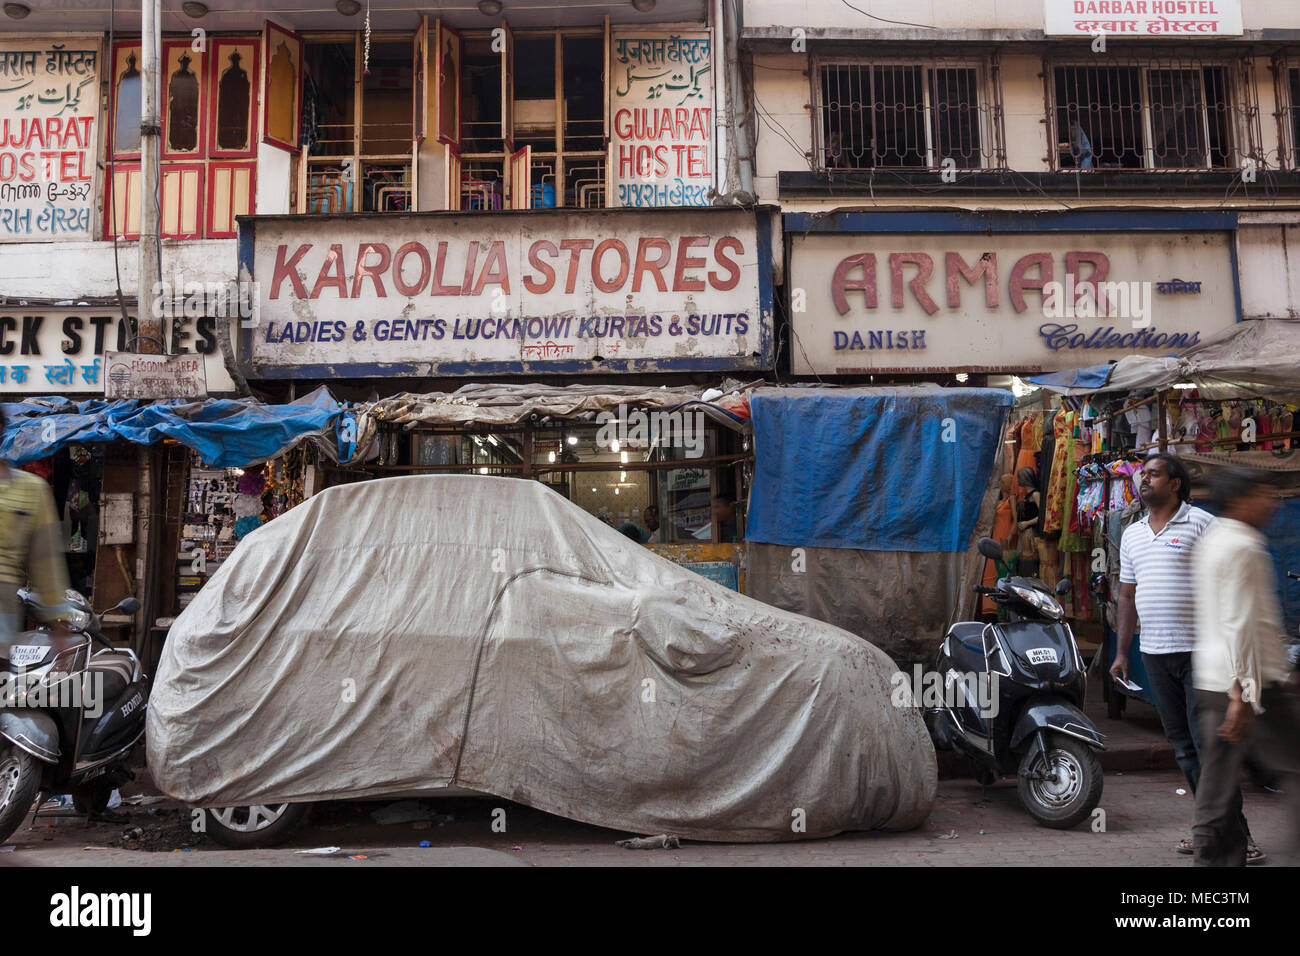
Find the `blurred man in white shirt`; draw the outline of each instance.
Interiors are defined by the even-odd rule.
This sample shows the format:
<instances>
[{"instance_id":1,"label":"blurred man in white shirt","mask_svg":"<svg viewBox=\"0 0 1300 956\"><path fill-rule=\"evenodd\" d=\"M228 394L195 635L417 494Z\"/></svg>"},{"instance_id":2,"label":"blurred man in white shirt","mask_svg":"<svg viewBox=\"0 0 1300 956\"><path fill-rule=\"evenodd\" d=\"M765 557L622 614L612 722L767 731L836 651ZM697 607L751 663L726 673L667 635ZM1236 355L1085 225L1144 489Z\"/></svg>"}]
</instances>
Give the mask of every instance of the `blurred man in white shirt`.
<instances>
[{"instance_id":1,"label":"blurred man in white shirt","mask_svg":"<svg viewBox=\"0 0 1300 956\"><path fill-rule=\"evenodd\" d=\"M1193 682L1199 698L1201 775L1196 794L1194 841L1196 865L1238 866L1245 865L1247 837L1241 825L1239 780L1247 756L1278 775L1290 820L1290 841L1283 851L1283 863L1300 864L1300 711L1295 674L1288 668L1273 564L1262 529L1271 521L1279 502L1266 474L1229 466L1215 474L1213 485L1221 516L1203 534L1192 555L1196 590L1197 639L1193 657Z\"/></svg>"}]
</instances>

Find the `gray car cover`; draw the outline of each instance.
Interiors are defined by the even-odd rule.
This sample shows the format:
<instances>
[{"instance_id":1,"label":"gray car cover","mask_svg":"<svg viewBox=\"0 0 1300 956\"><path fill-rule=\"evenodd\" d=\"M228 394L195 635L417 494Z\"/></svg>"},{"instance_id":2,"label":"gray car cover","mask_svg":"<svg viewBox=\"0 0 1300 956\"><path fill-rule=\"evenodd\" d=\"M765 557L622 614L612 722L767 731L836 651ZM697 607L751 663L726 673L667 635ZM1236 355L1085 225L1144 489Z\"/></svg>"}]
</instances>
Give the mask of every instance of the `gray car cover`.
<instances>
[{"instance_id":1,"label":"gray car cover","mask_svg":"<svg viewBox=\"0 0 1300 956\"><path fill-rule=\"evenodd\" d=\"M149 772L165 794L200 807L429 793L451 785L491 794L580 821L621 830L714 841L767 841L826 836L849 829L911 829L926 819L937 793L936 758L918 710L891 704L892 662L881 650L843 630L748 599L652 553L532 480L469 476L397 477L331 488L250 534L171 627L150 700L147 730Z\"/></svg>"}]
</instances>

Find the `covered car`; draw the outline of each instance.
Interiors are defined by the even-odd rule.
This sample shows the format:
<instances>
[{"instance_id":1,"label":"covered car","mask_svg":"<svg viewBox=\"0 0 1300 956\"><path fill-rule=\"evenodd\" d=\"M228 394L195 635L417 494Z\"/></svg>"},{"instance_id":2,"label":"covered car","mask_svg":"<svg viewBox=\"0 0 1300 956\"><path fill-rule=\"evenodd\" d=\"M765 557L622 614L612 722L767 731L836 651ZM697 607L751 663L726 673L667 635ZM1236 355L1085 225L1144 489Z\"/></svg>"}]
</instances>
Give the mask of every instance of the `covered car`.
<instances>
[{"instance_id":1,"label":"covered car","mask_svg":"<svg viewBox=\"0 0 1300 956\"><path fill-rule=\"evenodd\" d=\"M195 806L218 807L433 793L452 787L490 794L587 823L623 830L713 841L766 841L826 836L850 829L911 829L926 819L937 793L936 757L918 710L891 704L892 662L881 650L845 631L741 596L645 549L549 489L531 480L470 476L398 477L331 488L249 535L172 626L150 702L147 732L149 769L162 792Z\"/></svg>"}]
</instances>

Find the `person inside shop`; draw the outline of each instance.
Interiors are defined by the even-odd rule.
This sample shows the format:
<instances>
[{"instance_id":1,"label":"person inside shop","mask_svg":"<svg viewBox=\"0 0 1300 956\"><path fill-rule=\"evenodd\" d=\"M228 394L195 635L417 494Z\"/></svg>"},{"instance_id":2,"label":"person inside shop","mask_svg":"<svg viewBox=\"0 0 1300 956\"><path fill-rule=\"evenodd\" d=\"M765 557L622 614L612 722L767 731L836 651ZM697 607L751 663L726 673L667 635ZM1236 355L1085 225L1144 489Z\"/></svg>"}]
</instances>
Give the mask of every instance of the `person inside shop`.
<instances>
[{"instance_id":1,"label":"person inside shop","mask_svg":"<svg viewBox=\"0 0 1300 956\"><path fill-rule=\"evenodd\" d=\"M33 612L39 620L50 624L57 646L68 642L70 634L63 622L71 610L67 604L68 577L63 550L63 535L50 486L41 478L13 467L8 461L0 462L0 639L11 638L25 628L24 610L17 596L19 588L30 585L39 597L42 605ZM6 426L5 414L0 409L0 435Z\"/></svg>"},{"instance_id":2,"label":"person inside shop","mask_svg":"<svg viewBox=\"0 0 1300 956\"><path fill-rule=\"evenodd\" d=\"M1240 866L1248 862L1249 835L1241 811L1240 775L1248 757L1277 774L1288 808L1289 842L1285 864L1300 865L1300 707L1298 675L1287 662L1282 611L1277 597L1274 565L1263 529L1271 522L1279 503L1269 474L1236 466L1219 469L1211 481L1220 516L1206 531L1192 557L1196 603L1197 642L1193 657L1193 681L1198 699L1201 771L1194 825L1195 863L1199 866Z\"/></svg>"},{"instance_id":3,"label":"person inside shop","mask_svg":"<svg viewBox=\"0 0 1300 956\"><path fill-rule=\"evenodd\" d=\"M642 520L647 533L644 543L660 543L660 522L658 505L646 505L642 512Z\"/></svg>"},{"instance_id":4,"label":"person inside shop","mask_svg":"<svg viewBox=\"0 0 1300 956\"><path fill-rule=\"evenodd\" d=\"M735 498L729 494L723 493L715 496L713 500L712 513L714 521L720 525L720 541L725 542L732 542L737 540L737 522L735 506Z\"/></svg>"},{"instance_id":5,"label":"person inside shop","mask_svg":"<svg viewBox=\"0 0 1300 956\"><path fill-rule=\"evenodd\" d=\"M1039 561L1037 553L1035 532L1041 511L1041 497L1038 487L1038 474L1033 468L1023 467L1017 473L1017 481L1021 487L1028 490L1020 500L1017 509L1017 527L1019 532L1017 550L1019 557L1017 570L1020 575L1030 577L1038 576L1039 570Z\"/></svg>"},{"instance_id":6,"label":"person inside shop","mask_svg":"<svg viewBox=\"0 0 1300 956\"><path fill-rule=\"evenodd\" d=\"M1110 673L1115 680L1128 680L1129 655L1136 627L1140 619L1142 658L1154 703L1167 738L1173 746L1175 758L1193 794L1197 793L1201 773L1199 709L1193 682L1193 654L1196 638L1196 589L1191 556L1195 545L1215 519L1209 512L1191 505L1191 478L1182 461L1175 455L1155 454L1143 463L1139 493L1147 515L1125 528L1120 545L1120 598L1118 604L1117 649ZM1175 848L1179 854L1194 853L1193 840L1183 839ZM1247 862L1263 862L1264 854L1252 843ZM1249 832L1243 815L1240 827Z\"/></svg>"}]
</instances>

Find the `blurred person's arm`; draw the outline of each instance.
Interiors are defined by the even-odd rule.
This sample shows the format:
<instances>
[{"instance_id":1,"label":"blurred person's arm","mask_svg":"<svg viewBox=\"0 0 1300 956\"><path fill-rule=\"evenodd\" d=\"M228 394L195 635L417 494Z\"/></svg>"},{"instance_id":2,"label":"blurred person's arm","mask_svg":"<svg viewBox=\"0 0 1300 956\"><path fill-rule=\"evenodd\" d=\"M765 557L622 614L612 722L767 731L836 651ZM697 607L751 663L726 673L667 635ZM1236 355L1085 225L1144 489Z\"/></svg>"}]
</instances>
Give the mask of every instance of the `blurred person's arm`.
<instances>
[{"instance_id":1,"label":"blurred person's arm","mask_svg":"<svg viewBox=\"0 0 1300 956\"><path fill-rule=\"evenodd\" d=\"M1252 551L1241 560L1227 565L1219 602L1220 612L1213 625L1227 657L1228 675L1234 684L1228 693L1231 699L1225 727L1235 717L1248 719L1249 715L1244 713L1247 704L1252 713L1263 713L1259 698L1263 688L1260 641L1268 638L1261 615L1266 609L1260 589L1271 584L1271 568L1261 568L1261 557L1266 561L1268 556ZM1267 572L1270 576L1270 581L1267 585L1262 575Z\"/></svg>"},{"instance_id":2,"label":"blurred person's arm","mask_svg":"<svg viewBox=\"0 0 1300 956\"><path fill-rule=\"evenodd\" d=\"M62 526L58 519L50 489L42 483L42 488L35 501L32 530L27 559L27 572L31 586L39 596L41 605L34 613L45 623L61 623L69 612L66 593L69 587L66 563L63 551Z\"/></svg>"},{"instance_id":3,"label":"blurred person's arm","mask_svg":"<svg viewBox=\"0 0 1300 956\"><path fill-rule=\"evenodd\" d=\"M1128 528L1122 537L1119 551L1120 559L1119 579L1121 584L1117 605L1117 629L1115 658L1110 669L1110 675L1128 681L1128 659L1137 622L1136 601L1136 575L1126 542L1129 537ZM1131 524L1130 529L1137 526Z\"/></svg>"}]
</instances>

